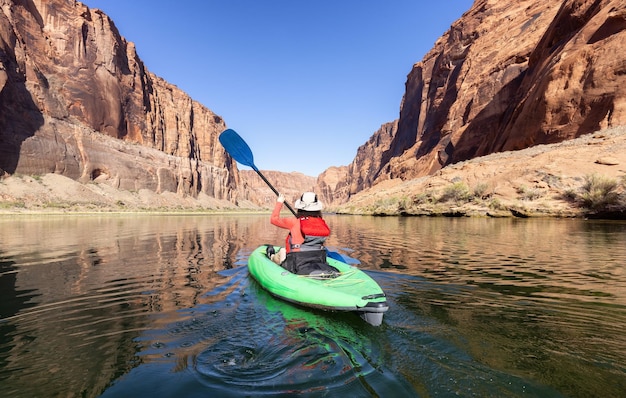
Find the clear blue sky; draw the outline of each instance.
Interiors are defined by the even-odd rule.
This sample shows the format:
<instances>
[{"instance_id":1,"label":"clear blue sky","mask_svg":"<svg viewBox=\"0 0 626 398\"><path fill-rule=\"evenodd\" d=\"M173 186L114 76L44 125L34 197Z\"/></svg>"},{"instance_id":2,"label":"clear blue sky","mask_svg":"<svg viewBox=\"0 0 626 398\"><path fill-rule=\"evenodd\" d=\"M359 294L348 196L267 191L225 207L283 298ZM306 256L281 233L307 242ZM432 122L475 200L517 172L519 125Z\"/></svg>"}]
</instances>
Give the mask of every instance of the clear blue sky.
<instances>
[{"instance_id":1,"label":"clear blue sky","mask_svg":"<svg viewBox=\"0 0 626 398\"><path fill-rule=\"evenodd\" d=\"M228 127L237 131L252 149L256 166L261 170L296 171L315 177L330 166L348 165L354 158L358 147L366 142L382 124L397 119L407 73L433 46L436 40L473 4L473 0L426 1L403 0L181 0L177 2L156 0L83 0L88 7L101 9L110 16L124 38L134 43L148 70L177 86L224 119Z\"/></svg>"}]
</instances>

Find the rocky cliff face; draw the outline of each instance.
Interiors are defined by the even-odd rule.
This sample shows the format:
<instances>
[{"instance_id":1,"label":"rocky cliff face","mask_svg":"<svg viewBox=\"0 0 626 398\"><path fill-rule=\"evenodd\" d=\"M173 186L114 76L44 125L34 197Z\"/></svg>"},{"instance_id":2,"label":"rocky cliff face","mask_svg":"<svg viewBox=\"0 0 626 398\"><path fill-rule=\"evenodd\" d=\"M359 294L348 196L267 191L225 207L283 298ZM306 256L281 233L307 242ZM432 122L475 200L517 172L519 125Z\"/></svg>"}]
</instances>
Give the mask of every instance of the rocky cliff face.
<instances>
[{"instance_id":1,"label":"rocky cliff face","mask_svg":"<svg viewBox=\"0 0 626 398\"><path fill-rule=\"evenodd\" d=\"M347 202L352 195L374 185L383 164L383 158L385 151L391 144L397 133L398 124L396 119L396 121L384 124L379 130L375 132L369 140L358 148L356 157L349 166L333 167L326 170L318 177L317 184L317 190L321 196L327 203L340 204Z\"/></svg>"},{"instance_id":2,"label":"rocky cliff face","mask_svg":"<svg viewBox=\"0 0 626 398\"><path fill-rule=\"evenodd\" d=\"M352 193L382 181L397 178L406 180L431 174L449 164L496 152L521 149L535 145L560 142L605 128L626 124L626 9L622 0L476 0L472 8L443 35L421 62L416 63L408 76L396 134L377 132L368 143L361 147L343 182L337 184ZM346 200L346 190L339 190L334 197L339 202ZM382 135L390 142L378 142Z\"/></svg>"},{"instance_id":3,"label":"rocky cliff face","mask_svg":"<svg viewBox=\"0 0 626 398\"><path fill-rule=\"evenodd\" d=\"M315 191L320 199L326 204L337 204L344 203L349 196L349 184L351 180L348 170L348 166L335 166L327 169L321 174L318 177L316 182Z\"/></svg>"},{"instance_id":4,"label":"rocky cliff face","mask_svg":"<svg viewBox=\"0 0 626 398\"><path fill-rule=\"evenodd\" d=\"M218 134L226 127L222 119L177 88L149 72L138 57L133 44L121 37L112 21L103 13L73 0L0 0L0 173L40 174L54 172L85 182L97 179L122 189L148 188L157 192L170 191L193 196L201 192L220 199L237 200L236 187L239 181L237 168L218 143Z\"/></svg>"},{"instance_id":5,"label":"rocky cliff face","mask_svg":"<svg viewBox=\"0 0 626 398\"><path fill-rule=\"evenodd\" d=\"M415 64L409 74L398 120L383 125L359 150L351 165L327 169L312 187L308 178L286 174L270 176L280 191L295 197L303 191L314 189L326 203L343 203L362 190L393 178L406 180L433 174L444 166L483 155L567 140L608 127L626 124L626 9L621 0L478 0L436 43L423 60ZM149 72L138 57L133 44L123 39L107 15L73 0L0 0L0 174L31 174L57 173L82 182L96 181L127 190L149 189L155 192L174 192L183 197L205 194L213 198L267 205L274 195L254 173L243 177L218 142L218 135L226 126L222 119L172 85Z\"/></svg>"},{"instance_id":6,"label":"rocky cliff face","mask_svg":"<svg viewBox=\"0 0 626 398\"><path fill-rule=\"evenodd\" d=\"M315 190L316 182L316 178L295 172L288 173L273 171L260 171L277 191L281 193L285 196L286 200L292 207L296 199L299 199L303 192ZM242 199L247 200L254 204L268 208L272 208L276 200L276 195L262 179L258 175L255 171L251 170L239 170L242 194Z\"/></svg>"}]
</instances>

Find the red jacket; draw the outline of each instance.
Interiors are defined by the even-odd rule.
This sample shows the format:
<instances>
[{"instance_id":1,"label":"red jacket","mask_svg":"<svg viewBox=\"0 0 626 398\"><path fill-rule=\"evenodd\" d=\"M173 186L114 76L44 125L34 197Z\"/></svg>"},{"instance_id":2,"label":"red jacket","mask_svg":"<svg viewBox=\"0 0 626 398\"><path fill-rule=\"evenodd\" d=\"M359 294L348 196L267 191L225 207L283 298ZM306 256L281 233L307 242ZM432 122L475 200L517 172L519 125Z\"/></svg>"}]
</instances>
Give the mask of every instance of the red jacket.
<instances>
[{"instance_id":1,"label":"red jacket","mask_svg":"<svg viewBox=\"0 0 626 398\"><path fill-rule=\"evenodd\" d=\"M291 245L299 245L304 242L304 238L302 235L300 225L300 220L295 217L280 217L280 212L284 203L276 202L275 206L271 215L270 220L271 224L277 226L281 228L288 229L291 233L286 237L285 248L288 253L291 251Z\"/></svg>"}]
</instances>

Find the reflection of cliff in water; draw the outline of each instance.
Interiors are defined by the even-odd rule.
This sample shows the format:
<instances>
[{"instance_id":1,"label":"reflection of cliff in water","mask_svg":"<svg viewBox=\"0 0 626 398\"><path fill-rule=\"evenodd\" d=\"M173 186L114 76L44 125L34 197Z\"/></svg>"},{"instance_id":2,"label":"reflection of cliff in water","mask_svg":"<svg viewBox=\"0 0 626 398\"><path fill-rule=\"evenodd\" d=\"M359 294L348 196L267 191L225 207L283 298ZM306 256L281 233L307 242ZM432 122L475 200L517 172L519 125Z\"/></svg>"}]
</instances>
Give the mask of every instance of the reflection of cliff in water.
<instances>
[{"instance_id":1,"label":"reflection of cliff in water","mask_svg":"<svg viewBox=\"0 0 626 398\"><path fill-rule=\"evenodd\" d=\"M565 396L620 396L624 384L619 364L626 348L623 329L626 319L626 297L624 293L624 265L626 261L626 223L583 220L444 218L358 217L341 216L331 219L331 227L341 243L337 250L361 261L360 268L385 271L372 274L388 294L391 309L385 316L387 323L395 318L418 325L424 322L427 326L407 338L422 349L429 344L421 340L434 331L446 336L457 333L460 346L475 358L495 369L509 369L511 373L526 374L546 385L556 386ZM407 364L425 353L421 350L396 356L398 362L405 355ZM598 344L599 340L611 343L608 345ZM573 374L579 380L572 384ZM452 364L446 363L446 368L454 368Z\"/></svg>"},{"instance_id":2,"label":"reflection of cliff in water","mask_svg":"<svg viewBox=\"0 0 626 398\"><path fill-rule=\"evenodd\" d=\"M2 313L0 349L0 380L6 379L13 396L35 396L45 391L83 391L85 396L97 395L112 381L136 365L139 360L135 353L142 348L136 339L144 331L180 318L174 312L220 298L202 296L225 281L216 271L240 265L231 261L243 249L247 236L263 236L258 229L267 227L266 217L239 217L225 221L224 216L164 217L160 216L146 217L108 216L0 219L0 241L4 250L0 272Z\"/></svg>"},{"instance_id":3,"label":"reflection of cliff in water","mask_svg":"<svg viewBox=\"0 0 626 398\"><path fill-rule=\"evenodd\" d=\"M473 280L477 275L473 271L491 268L507 270L507 266L532 274L543 270L559 274L586 275L615 262L613 247L625 245L624 224L611 222L571 220L534 220L463 218L379 217L347 216L337 216L327 219L333 232L328 242L341 253L358 259L363 269L391 269L404 274L428 276L436 280L447 282ZM583 288L594 288L598 282L597 278L590 278L581 286L579 280L572 281L564 277L554 281L568 287ZM620 295L619 290L611 290L613 294Z\"/></svg>"},{"instance_id":4,"label":"reflection of cliff in water","mask_svg":"<svg viewBox=\"0 0 626 398\"><path fill-rule=\"evenodd\" d=\"M2 299L0 300L0 348L0 369L4 368L7 364L7 358L5 354L6 349L3 347L8 347L13 346L12 341L12 337L15 333L16 327L11 324L3 322L1 320L6 319L15 315L22 309L27 307L26 302L35 296L30 295L28 291L18 291L15 284L16 280L16 276L14 262L9 259L0 251L0 292ZM0 374L0 381L7 377Z\"/></svg>"}]
</instances>

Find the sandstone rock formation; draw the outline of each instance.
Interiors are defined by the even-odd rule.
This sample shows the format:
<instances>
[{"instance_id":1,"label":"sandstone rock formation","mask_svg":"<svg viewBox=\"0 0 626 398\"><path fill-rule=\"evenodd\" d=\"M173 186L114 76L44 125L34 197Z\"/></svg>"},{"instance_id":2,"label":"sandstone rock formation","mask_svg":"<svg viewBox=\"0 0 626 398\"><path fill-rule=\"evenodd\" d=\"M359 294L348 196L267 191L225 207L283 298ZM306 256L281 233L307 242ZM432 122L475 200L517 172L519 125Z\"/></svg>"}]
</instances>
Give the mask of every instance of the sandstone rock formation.
<instances>
[{"instance_id":1,"label":"sandstone rock formation","mask_svg":"<svg viewBox=\"0 0 626 398\"><path fill-rule=\"evenodd\" d=\"M452 25L420 63L416 63L408 76L396 132L388 144L373 143L382 133L376 132L369 143L361 147L343 182L337 183L339 187L351 186L348 193L339 190L334 199L339 203L363 189L389 179L399 178L405 180L432 174L446 165L492 153L564 141L605 128L626 124L626 9L622 0L529 0L515 1L477 0L471 9ZM381 160L377 165L372 158Z\"/></svg>"},{"instance_id":2,"label":"sandstone rock formation","mask_svg":"<svg viewBox=\"0 0 626 398\"><path fill-rule=\"evenodd\" d=\"M313 177L266 172L279 190L294 198L302 191L314 189L327 204L343 204L365 190L394 180L409 180L433 174L445 166L484 155L569 140L605 128L626 124L626 10L621 0L478 0L435 44L432 50L409 72L398 120L384 124L359 150L349 166L329 168L312 183ZM37 175L56 173L84 183L94 182L129 191L173 192L182 198L200 196L257 206L268 206L275 196L253 172L240 172L218 142L218 135L226 126L222 119L177 88L149 72L138 57L133 44L122 38L111 20L103 13L73 0L0 0L0 174ZM601 164L615 163L612 158L601 158Z\"/></svg>"},{"instance_id":3,"label":"sandstone rock formation","mask_svg":"<svg viewBox=\"0 0 626 398\"><path fill-rule=\"evenodd\" d=\"M285 196L287 202L293 207L295 200L299 198L302 193L308 191L314 191L316 186L316 178L296 172L288 173L273 171L260 171L277 191L281 193ZM247 200L257 205L267 208L272 208L276 200L276 195L262 179L258 175L254 170L239 170L241 181L242 199Z\"/></svg>"},{"instance_id":4,"label":"sandstone rock formation","mask_svg":"<svg viewBox=\"0 0 626 398\"><path fill-rule=\"evenodd\" d=\"M183 195L197 196L201 192L219 199L237 200L238 171L234 163L218 143L218 135L226 126L222 119L177 88L149 72L137 55L134 45L121 37L112 21L103 13L73 0L0 0L0 174L31 174L58 173L83 182L99 180L121 189L134 190L146 188L159 192L170 191Z\"/></svg>"},{"instance_id":5,"label":"sandstone rock formation","mask_svg":"<svg viewBox=\"0 0 626 398\"><path fill-rule=\"evenodd\" d=\"M349 170L348 166L335 166L327 169L317 177L315 191L324 203L329 204L335 204L344 203L349 196L349 185L346 185L350 182L349 175Z\"/></svg>"},{"instance_id":6,"label":"sandstone rock formation","mask_svg":"<svg viewBox=\"0 0 626 398\"><path fill-rule=\"evenodd\" d=\"M325 201L329 203L339 204L347 202L352 195L374 185L376 179L379 174L381 166L383 166L383 157L388 149L397 133L398 125L397 120L385 124L377 131L373 135L367 142L359 147L355 159L347 166L330 168L324 171L318 178L318 185L317 189Z\"/></svg>"},{"instance_id":7,"label":"sandstone rock formation","mask_svg":"<svg viewBox=\"0 0 626 398\"><path fill-rule=\"evenodd\" d=\"M443 216L452 217L475 216L486 217L574 217L626 219L626 126L619 126L558 143L538 145L521 150L494 153L449 165L431 175L404 181L398 178L383 181L352 196L348 203L334 206L333 210L342 213L359 214Z\"/></svg>"}]
</instances>

